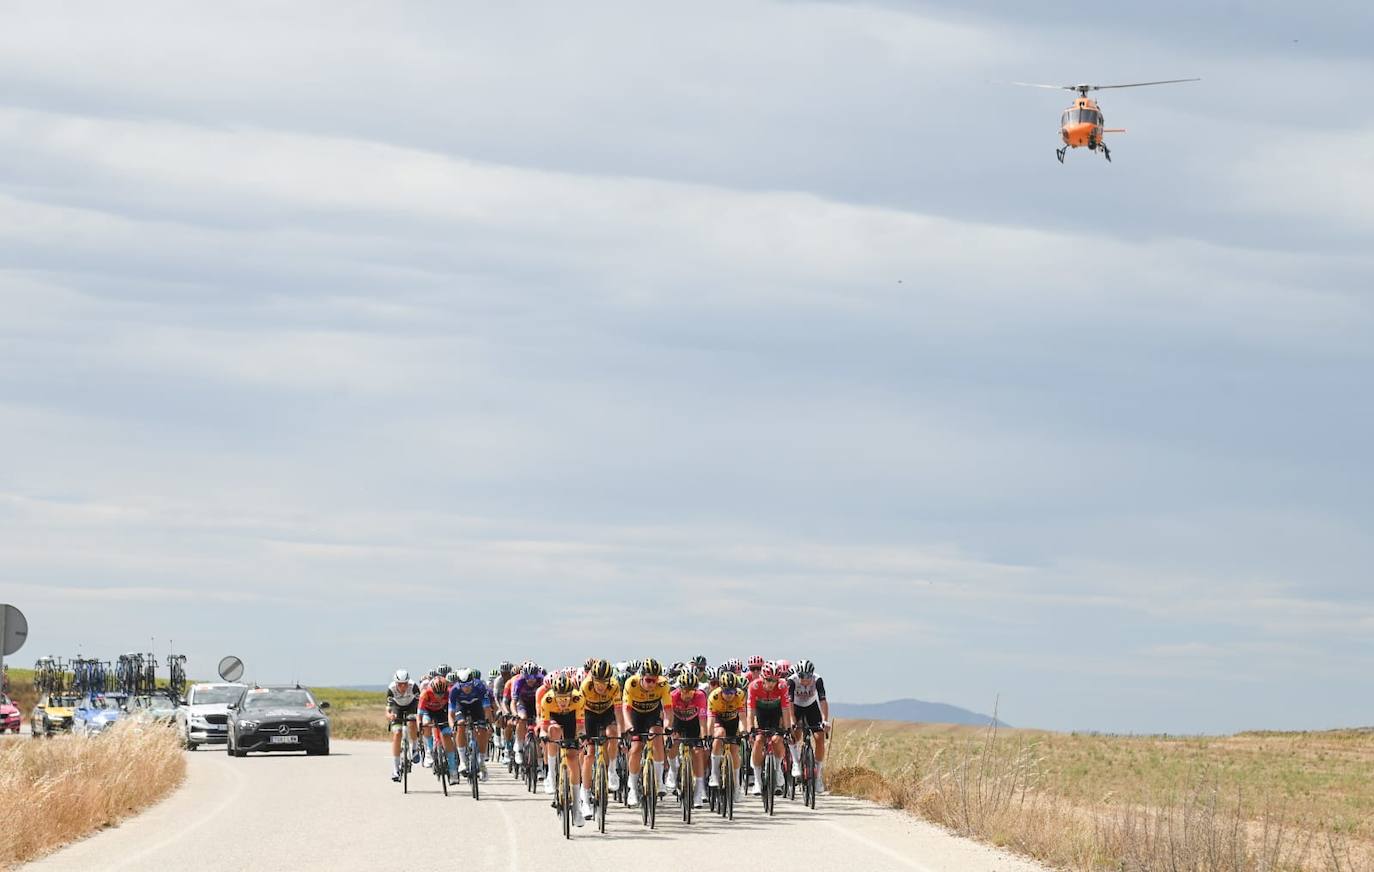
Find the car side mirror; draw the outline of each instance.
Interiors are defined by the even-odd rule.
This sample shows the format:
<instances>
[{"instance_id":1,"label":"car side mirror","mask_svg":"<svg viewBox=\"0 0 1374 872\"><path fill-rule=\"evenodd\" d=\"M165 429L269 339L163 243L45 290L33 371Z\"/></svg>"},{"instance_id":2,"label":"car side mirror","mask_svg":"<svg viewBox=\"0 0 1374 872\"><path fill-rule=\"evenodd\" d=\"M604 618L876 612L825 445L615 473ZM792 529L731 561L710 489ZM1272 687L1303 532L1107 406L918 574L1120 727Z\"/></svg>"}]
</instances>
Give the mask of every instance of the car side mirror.
<instances>
[{"instance_id":1,"label":"car side mirror","mask_svg":"<svg viewBox=\"0 0 1374 872\"><path fill-rule=\"evenodd\" d=\"M322 710L330 708L330 704L327 700L319 703L319 708Z\"/></svg>"}]
</instances>

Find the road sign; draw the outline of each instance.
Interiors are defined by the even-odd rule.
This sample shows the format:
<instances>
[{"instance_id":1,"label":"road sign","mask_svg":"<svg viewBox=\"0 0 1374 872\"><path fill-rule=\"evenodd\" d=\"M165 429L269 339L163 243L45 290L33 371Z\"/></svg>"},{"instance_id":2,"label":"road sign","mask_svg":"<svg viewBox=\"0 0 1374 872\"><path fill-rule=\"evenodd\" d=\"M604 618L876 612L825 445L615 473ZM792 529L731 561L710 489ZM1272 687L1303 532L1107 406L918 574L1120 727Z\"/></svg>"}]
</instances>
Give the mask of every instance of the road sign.
<instances>
[{"instance_id":1,"label":"road sign","mask_svg":"<svg viewBox=\"0 0 1374 872\"><path fill-rule=\"evenodd\" d=\"M230 682L236 682L241 678L244 672L244 664L240 659L234 656L226 656L218 663L218 672L223 681Z\"/></svg>"},{"instance_id":2,"label":"road sign","mask_svg":"<svg viewBox=\"0 0 1374 872\"><path fill-rule=\"evenodd\" d=\"M0 655L10 655L16 653L23 645L26 640L28 632L28 627L26 619L22 612L15 606L3 603L0 607Z\"/></svg>"}]
</instances>

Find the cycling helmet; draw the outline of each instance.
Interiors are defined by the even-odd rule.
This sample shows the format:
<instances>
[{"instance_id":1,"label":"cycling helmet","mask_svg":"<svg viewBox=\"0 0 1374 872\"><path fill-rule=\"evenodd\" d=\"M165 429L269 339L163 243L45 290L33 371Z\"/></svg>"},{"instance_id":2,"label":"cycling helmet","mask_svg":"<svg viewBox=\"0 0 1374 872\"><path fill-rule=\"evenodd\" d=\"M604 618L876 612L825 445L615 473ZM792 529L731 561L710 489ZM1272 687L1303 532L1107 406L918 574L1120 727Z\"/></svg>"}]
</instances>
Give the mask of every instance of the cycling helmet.
<instances>
[{"instance_id":1,"label":"cycling helmet","mask_svg":"<svg viewBox=\"0 0 1374 872\"><path fill-rule=\"evenodd\" d=\"M589 668L589 673L593 680L603 682L610 680L613 675L612 667L606 660L596 660Z\"/></svg>"},{"instance_id":2,"label":"cycling helmet","mask_svg":"<svg viewBox=\"0 0 1374 872\"><path fill-rule=\"evenodd\" d=\"M630 665L628 661L619 661L614 664L614 671L618 673L628 673L630 670Z\"/></svg>"},{"instance_id":3,"label":"cycling helmet","mask_svg":"<svg viewBox=\"0 0 1374 872\"><path fill-rule=\"evenodd\" d=\"M790 660L782 659L777 662L777 670L780 677L788 677L792 674L793 670Z\"/></svg>"},{"instance_id":4,"label":"cycling helmet","mask_svg":"<svg viewBox=\"0 0 1374 872\"><path fill-rule=\"evenodd\" d=\"M446 679L450 686L463 682L463 680L458 671L450 671L445 676Z\"/></svg>"},{"instance_id":5,"label":"cycling helmet","mask_svg":"<svg viewBox=\"0 0 1374 872\"><path fill-rule=\"evenodd\" d=\"M449 681L443 676L435 676L430 683L430 690L436 694L444 694L449 688Z\"/></svg>"},{"instance_id":6,"label":"cycling helmet","mask_svg":"<svg viewBox=\"0 0 1374 872\"><path fill-rule=\"evenodd\" d=\"M423 679L427 681L432 680L435 676L434 670L429 670L431 671L427 671L423 677Z\"/></svg>"},{"instance_id":7,"label":"cycling helmet","mask_svg":"<svg viewBox=\"0 0 1374 872\"><path fill-rule=\"evenodd\" d=\"M731 671L727 671L720 676L720 684L723 689L732 690L738 689L741 683L741 679L739 675Z\"/></svg>"},{"instance_id":8,"label":"cycling helmet","mask_svg":"<svg viewBox=\"0 0 1374 872\"><path fill-rule=\"evenodd\" d=\"M814 677L816 670L815 664L808 659L801 659L796 666L796 673L799 677L806 678Z\"/></svg>"},{"instance_id":9,"label":"cycling helmet","mask_svg":"<svg viewBox=\"0 0 1374 872\"><path fill-rule=\"evenodd\" d=\"M393 678L398 683L410 683L410 676L408 670L401 668L395 671Z\"/></svg>"},{"instance_id":10,"label":"cycling helmet","mask_svg":"<svg viewBox=\"0 0 1374 872\"><path fill-rule=\"evenodd\" d=\"M641 671L643 675L657 677L662 676L663 672L662 664L657 660L653 658L647 658L642 662Z\"/></svg>"},{"instance_id":11,"label":"cycling helmet","mask_svg":"<svg viewBox=\"0 0 1374 872\"><path fill-rule=\"evenodd\" d=\"M686 670L686 664L681 661L676 661L668 668L668 674L675 677Z\"/></svg>"},{"instance_id":12,"label":"cycling helmet","mask_svg":"<svg viewBox=\"0 0 1374 872\"><path fill-rule=\"evenodd\" d=\"M597 663L599 658L593 657L588 657L583 664L583 669L589 670Z\"/></svg>"},{"instance_id":13,"label":"cycling helmet","mask_svg":"<svg viewBox=\"0 0 1374 872\"><path fill-rule=\"evenodd\" d=\"M771 664L765 664L761 670L760 678L767 680L770 679L776 679L777 675L775 667Z\"/></svg>"},{"instance_id":14,"label":"cycling helmet","mask_svg":"<svg viewBox=\"0 0 1374 872\"><path fill-rule=\"evenodd\" d=\"M713 684L718 683L720 675L720 670L714 667L707 667L704 672L704 680Z\"/></svg>"},{"instance_id":15,"label":"cycling helmet","mask_svg":"<svg viewBox=\"0 0 1374 872\"><path fill-rule=\"evenodd\" d=\"M526 660L521 667L521 673L525 676L534 676L537 672L537 665L531 661Z\"/></svg>"},{"instance_id":16,"label":"cycling helmet","mask_svg":"<svg viewBox=\"0 0 1374 872\"><path fill-rule=\"evenodd\" d=\"M641 673L643 666L643 661L636 659L629 662L628 667L629 672L634 673Z\"/></svg>"},{"instance_id":17,"label":"cycling helmet","mask_svg":"<svg viewBox=\"0 0 1374 872\"><path fill-rule=\"evenodd\" d=\"M698 669L706 667L708 661L705 655L698 655L693 657L691 663Z\"/></svg>"},{"instance_id":18,"label":"cycling helmet","mask_svg":"<svg viewBox=\"0 0 1374 872\"><path fill-rule=\"evenodd\" d=\"M765 664L764 658L760 655L754 655L748 660L748 665L751 670L763 667Z\"/></svg>"},{"instance_id":19,"label":"cycling helmet","mask_svg":"<svg viewBox=\"0 0 1374 872\"><path fill-rule=\"evenodd\" d=\"M439 666L435 670L436 674L445 675L452 671L451 667L447 663Z\"/></svg>"},{"instance_id":20,"label":"cycling helmet","mask_svg":"<svg viewBox=\"0 0 1374 872\"><path fill-rule=\"evenodd\" d=\"M498 668L501 674L509 675L513 670L513 664L509 661L502 660L499 665Z\"/></svg>"},{"instance_id":21,"label":"cycling helmet","mask_svg":"<svg viewBox=\"0 0 1374 872\"><path fill-rule=\"evenodd\" d=\"M574 683L572 678L565 673L561 673L553 680L551 688L554 694L563 695L572 694L574 687Z\"/></svg>"},{"instance_id":22,"label":"cycling helmet","mask_svg":"<svg viewBox=\"0 0 1374 872\"><path fill-rule=\"evenodd\" d=\"M676 684L679 689L685 691L692 691L697 689L697 682L693 673L684 670L677 678Z\"/></svg>"}]
</instances>

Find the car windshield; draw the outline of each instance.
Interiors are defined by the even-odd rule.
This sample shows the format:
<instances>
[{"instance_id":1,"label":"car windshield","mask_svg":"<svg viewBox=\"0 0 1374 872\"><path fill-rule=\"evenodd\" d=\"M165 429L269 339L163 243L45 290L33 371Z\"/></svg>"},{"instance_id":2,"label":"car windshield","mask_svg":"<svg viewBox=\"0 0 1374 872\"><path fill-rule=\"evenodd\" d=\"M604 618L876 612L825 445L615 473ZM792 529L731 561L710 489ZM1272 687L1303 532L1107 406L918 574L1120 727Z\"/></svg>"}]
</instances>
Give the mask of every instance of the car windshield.
<instances>
[{"instance_id":1,"label":"car windshield","mask_svg":"<svg viewBox=\"0 0 1374 872\"><path fill-rule=\"evenodd\" d=\"M120 710L119 700L110 698L97 698L91 701L90 708L108 710Z\"/></svg>"},{"instance_id":2,"label":"car windshield","mask_svg":"<svg viewBox=\"0 0 1374 872\"><path fill-rule=\"evenodd\" d=\"M215 687L201 687L193 689L188 702L192 705L217 704L227 704L233 702L242 691L243 687Z\"/></svg>"},{"instance_id":3,"label":"car windshield","mask_svg":"<svg viewBox=\"0 0 1374 872\"><path fill-rule=\"evenodd\" d=\"M314 702L309 693L302 689L284 689L280 690L256 689L245 694L243 705L243 709L256 709L278 707L314 707Z\"/></svg>"},{"instance_id":4,"label":"car windshield","mask_svg":"<svg viewBox=\"0 0 1374 872\"><path fill-rule=\"evenodd\" d=\"M50 697L49 706L54 707L60 707L73 708L80 705L80 701L77 697L63 696Z\"/></svg>"},{"instance_id":5,"label":"car windshield","mask_svg":"<svg viewBox=\"0 0 1374 872\"><path fill-rule=\"evenodd\" d=\"M151 711L158 712L169 712L174 711L176 707L170 700L163 698L139 698L135 703L137 707Z\"/></svg>"}]
</instances>

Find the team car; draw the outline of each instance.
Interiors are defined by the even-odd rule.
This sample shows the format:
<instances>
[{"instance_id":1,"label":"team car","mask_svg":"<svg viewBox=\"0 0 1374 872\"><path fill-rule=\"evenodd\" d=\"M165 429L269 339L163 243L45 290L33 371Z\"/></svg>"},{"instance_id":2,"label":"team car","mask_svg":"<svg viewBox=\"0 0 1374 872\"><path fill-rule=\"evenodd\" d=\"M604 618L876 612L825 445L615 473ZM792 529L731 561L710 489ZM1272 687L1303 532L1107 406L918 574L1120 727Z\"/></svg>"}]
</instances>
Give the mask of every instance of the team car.
<instances>
[{"instance_id":1,"label":"team car","mask_svg":"<svg viewBox=\"0 0 1374 872\"><path fill-rule=\"evenodd\" d=\"M129 697L125 707L129 717L139 721L163 724L170 726L175 725L178 706L176 699L170 696L158 694Z\"/></svg>"},{"instance_id":2,"label":"team car","mask_svg":"<svg viewBox=\"0 0 1374 872\"><path fill-rule=\"evenodd\" d=\"M21 727L22 717L21 712L8 695L0 693L0 733L11 732L19 733Z\"/></svg>"},{"instance_id":3,"label":"team car","mask_svg":"<svg viewBox=\"0 0 1374 872\"><path fill-rule=\"evenodd\" d=\"M182 736L183 745L189 750L196 750L200 745L225 743L228 731L228 706L235 701L246 688L245 684L231 683L207 683L194 685L188 690L184 704L178 707L175 714L176 727Z\"/></svg>"},{"instance_id":4,"label":"team car","mask_svg":"<svg viewBox=\"0 0 1374 872\"><path fill-rule=\"evenodd\" d=\"M72 725L72 733L79 735L93 736L104 732L124 715L122 704L124 698L120 695L108 694L106 695L93 695L82 700L75 710Z\"/></svg>"},{"instance_id":5,"label":"team car","mask_svg":"<svg viewBox=\"0 0 1374 872\"><path fill-rule=\"evenodd\" d=\"M246 688L229 709L227 752L230 756L243 757L249 752L288 751L305 750L308 755L328 755L330 742L330 721L322 711L330 706L328 702L317 702L308 690L295 685Z\"/></svg>"},{"instance_id":6,"label":"team car","mask_svg":"<svg viewBox=\"0 0 1374 872\"><path fill-rule=\"evenodd\" d=\"M40 738L62 732L71 732L73 725L75 710L81 703L81 698L73 694L50 693L43 695L33 709L30 720L31 734L34 738Z\"/></svg>"}]
</instances>

